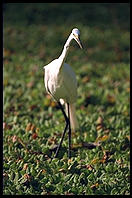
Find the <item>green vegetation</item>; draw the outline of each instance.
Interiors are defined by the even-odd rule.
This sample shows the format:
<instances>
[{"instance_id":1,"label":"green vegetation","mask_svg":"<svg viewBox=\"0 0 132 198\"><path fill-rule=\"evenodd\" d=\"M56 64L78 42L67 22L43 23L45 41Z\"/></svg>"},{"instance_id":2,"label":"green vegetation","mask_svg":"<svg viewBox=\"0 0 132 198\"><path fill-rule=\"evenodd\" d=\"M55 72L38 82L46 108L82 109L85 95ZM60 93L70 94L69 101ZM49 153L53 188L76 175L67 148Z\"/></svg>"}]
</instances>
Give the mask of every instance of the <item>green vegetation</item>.
<instances>
[{"instance_id":1,"label":"green vegetation","mask_svg":"<svg viewBox=\"0 0 132 198\"><path fill-rule=\"evenodd\" d=\"M130 55L129 4L123 4L119 3L115 4L104 3L100 4L90 3L70 3L53 3L33 4L9 3L3 5L4 15L4 79L3 83L4 87L4 121L3 126L4 130L3 151L3 191L4 195L82 195L130 195L130 190L130 111ZM55 148L59 141L64 127L64 121L63 116L57 105L46 92L43 82L43 66L59 56L66 40L72 28L77 27L81 32L81 39L85 49L81 51L73 40L66 62L70 64L76 73L78 82L77 115L80 127L80 130L72 134L72 157L69 161L67 155L68 139L66 134L63 145L58 158L51 160L51 156L53 156Z\"/></svg>"}]
</instances>

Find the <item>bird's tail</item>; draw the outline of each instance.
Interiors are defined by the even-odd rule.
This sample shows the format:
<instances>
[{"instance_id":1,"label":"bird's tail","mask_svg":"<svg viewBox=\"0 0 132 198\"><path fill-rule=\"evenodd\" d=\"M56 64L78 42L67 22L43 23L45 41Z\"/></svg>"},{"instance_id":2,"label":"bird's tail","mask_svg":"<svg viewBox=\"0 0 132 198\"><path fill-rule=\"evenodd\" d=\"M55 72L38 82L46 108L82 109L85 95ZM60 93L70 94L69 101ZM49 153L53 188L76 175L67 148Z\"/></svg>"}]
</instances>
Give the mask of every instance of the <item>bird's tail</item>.
<instances>
[{"instance_id":1,"label":"bird's tail","mask_svg":"<svg viewBox=\"0 0 132 198\"><path fill-rule=\"evenodd\" d=\"M76 115L76 109L75 104L69 104L70 120L70 122L72 131L76 131L78 128L78 123ZM68 115L67 107L66 110L66 111Z\"/></svg>"}]
</instances>

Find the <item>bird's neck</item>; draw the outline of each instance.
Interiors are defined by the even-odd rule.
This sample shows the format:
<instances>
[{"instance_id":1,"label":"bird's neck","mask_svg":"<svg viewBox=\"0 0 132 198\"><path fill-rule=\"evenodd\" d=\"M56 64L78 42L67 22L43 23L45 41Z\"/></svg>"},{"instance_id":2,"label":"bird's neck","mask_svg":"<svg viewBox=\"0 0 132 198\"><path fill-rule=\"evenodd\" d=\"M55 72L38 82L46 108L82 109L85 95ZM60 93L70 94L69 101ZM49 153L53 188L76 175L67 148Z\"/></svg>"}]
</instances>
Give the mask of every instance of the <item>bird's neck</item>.
<instances>
[{"instance_id":1,"label":"bird's neck","mask_svg":"<svg viewBox=\"0 0 132 198\"><path fill-rule=\"evenodd\" d=\"M67 40L64 46L62 53L59 58L62 62L62 65L64 63L67 56L69 50L70 44L73 38L71 34L70 35Z\"/></svg>"}]
</instances>

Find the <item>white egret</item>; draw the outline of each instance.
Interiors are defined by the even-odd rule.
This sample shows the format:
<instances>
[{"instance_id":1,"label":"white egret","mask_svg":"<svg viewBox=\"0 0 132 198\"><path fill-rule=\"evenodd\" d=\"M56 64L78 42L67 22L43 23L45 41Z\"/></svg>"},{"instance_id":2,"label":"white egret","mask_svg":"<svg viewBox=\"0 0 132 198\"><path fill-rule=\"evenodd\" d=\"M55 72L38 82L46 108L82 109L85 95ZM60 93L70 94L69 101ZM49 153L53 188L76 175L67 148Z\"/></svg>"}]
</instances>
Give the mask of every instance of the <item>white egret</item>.
<instances>
[{"instance_id":1,"label":"white egret","mask_svg":"<svg viewBox=\"0 0 132 198\"><path fill-rule=\"evenodd\" d=\"M64 138L65 133L69 125L69 136L68 140L69 140L68 156L70 159L71 155L71 130L74 130L78 128L78 124L76 116L75 108L75 104L77 97L77 83L75 74L71 67L67 64L65 62L66 57L69 50L70 44L73 38L79 45L81 49L82 45L80 39L80 31L76 28L74 28L68 38L65 44L62 52L59 58L56 59L49 63L48 65L44 66L45 74L44 79L46 91L57 101L60 108L64 116L66 123L66 125L60 142L57 148L55 155L55 157L57 157ZM66 114L62 106L62 100L64 104L65 102L66 110Z\"/></svg>"}]
</instances>

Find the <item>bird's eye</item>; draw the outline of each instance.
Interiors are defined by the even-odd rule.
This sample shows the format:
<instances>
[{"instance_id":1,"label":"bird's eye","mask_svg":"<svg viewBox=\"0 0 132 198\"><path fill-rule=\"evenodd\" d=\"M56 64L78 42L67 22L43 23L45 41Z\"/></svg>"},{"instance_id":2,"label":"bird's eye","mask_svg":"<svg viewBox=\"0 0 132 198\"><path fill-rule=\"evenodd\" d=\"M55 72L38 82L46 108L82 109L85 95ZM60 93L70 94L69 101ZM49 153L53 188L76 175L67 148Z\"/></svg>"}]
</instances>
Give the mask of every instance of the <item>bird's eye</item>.
<instances>
[{"instance_id":1,"label":"bird's eye","mask_svg":"<svg viewBox=\"0 0 132 198\"><path fill-rule=\"evenodd\" d=\"M73 36L76 38L79 36L73 33Z\"/></svg>"},{"instance_id":2,"label":"bird's eye","mask_svg":"<svg viewBox=\"0 0 132 198\"><path fill-rule=\"evenodd\" d=\"M77 36L73 33L73 34L75 37Z\"/></svg>"}]
</instances>

